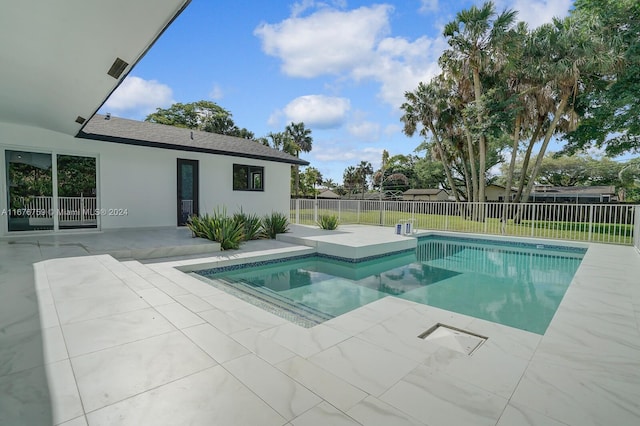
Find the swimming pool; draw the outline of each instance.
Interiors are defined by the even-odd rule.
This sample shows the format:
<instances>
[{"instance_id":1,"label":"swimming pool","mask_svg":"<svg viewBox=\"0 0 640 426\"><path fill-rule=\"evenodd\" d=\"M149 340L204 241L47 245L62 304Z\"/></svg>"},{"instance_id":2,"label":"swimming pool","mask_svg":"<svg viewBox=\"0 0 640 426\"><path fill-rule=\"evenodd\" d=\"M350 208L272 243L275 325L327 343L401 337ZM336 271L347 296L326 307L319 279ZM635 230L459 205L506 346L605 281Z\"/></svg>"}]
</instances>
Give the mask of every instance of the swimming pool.
<instances>
[{"instance_id":1,"label":"swimming pool","mask_svg":"<svg viewBox=\"0 0 640 426\"><path fill-rule=\"evenodd\" d=\"M586 249L442 236L430 236L419 239L415 250L409 250L359 261L353 261L314 254L251 264L215 268L196 272L213 285L303 326L309 327L389 295L522 329L540 334L544 333L563 297L585 253Z\"/></svg>"}]
</instances>

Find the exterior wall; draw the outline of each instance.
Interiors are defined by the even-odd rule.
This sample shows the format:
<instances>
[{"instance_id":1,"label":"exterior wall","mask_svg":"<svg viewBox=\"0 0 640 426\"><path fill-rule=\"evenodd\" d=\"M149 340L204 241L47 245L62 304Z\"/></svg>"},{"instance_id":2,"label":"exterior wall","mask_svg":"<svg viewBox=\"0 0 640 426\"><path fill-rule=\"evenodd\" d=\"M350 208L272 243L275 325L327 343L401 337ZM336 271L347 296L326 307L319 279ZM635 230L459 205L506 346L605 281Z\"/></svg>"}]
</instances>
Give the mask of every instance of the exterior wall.
<instances>
[{"instance_id":1,"label":"exterior wall","mask_svg":"<svg viewBox=\"0 0 640 426\"><path fill-rule=\"evenodd\" d=\"M101 217L101 229L144 227L177 226L177 158L199 160L199 179L200 213L211 212L217 208L226 206L229 215L242 208L245 213L267 214L276 211L288 214L290 194L290 164L227 156L134 146L105 142L78 139L68 135L37 128L0 123L0 211L7 208L7 195L4 153L5 149L67 154L97 157L97 180L99 205L100 209L126 209L127 215L106 215ZM264 167L264 191L232 191L232 168L234 163L260 166ZM6 217L0 217L0 236L7 233Z\"/></svg>"},{"instance_id":2,"label":"exterior wall","mask_svg":"<svg viewBox=\"0 0 640 426\"><path fill-rule=\"evenodd\" d=\"M500 197L504 198L505 190L506 189L494 186L487 186L485 189L485 193L486 201L501 201Z\"/></svg>"}]
</instances>

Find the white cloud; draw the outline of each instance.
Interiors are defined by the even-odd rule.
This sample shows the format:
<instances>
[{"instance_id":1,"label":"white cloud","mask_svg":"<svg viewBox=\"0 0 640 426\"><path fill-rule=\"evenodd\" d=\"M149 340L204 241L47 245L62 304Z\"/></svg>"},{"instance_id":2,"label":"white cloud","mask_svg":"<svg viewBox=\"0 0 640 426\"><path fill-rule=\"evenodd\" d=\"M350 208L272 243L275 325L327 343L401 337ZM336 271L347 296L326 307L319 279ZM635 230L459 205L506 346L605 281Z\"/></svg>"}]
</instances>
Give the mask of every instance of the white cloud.
<instances>
[{"instance_id":1,"label":"white cloud","mask_svg":"<svg viewBox=\"0 0 640 426\"><path fill-rule=\"evenodd\" d=\"M418 12L423 13L427 13L434 12L438 11L439 7L439 1L437 0L422 0L420 1L421 5Z\"/></svg>"},{"instance_id":2,"label":"white cloud","mask_svg":"<svg viewBox=\"0 0 640 426\"><path fill-rule=\"evenodd\" d=\"M323 129L335 128L341 126L344 122L350 107L350 102L348 99L339 97L331 97L320 95L305 95L297 98L293 100L282 110L288 121L299 122L304 122L307 127Z\"/></svg>"},{"instance_id":3,"label":"white cloud","mask_svg":"<svg viewBox=\"0 0 640 426\"><path fill-rule=\"evenodd\" d=\"M118 115L136 118L145 116L153 112L158 108L168 107L175 102L172 98L173 94L170 87L155 80L145 80L141 78L133 76L128 76L105 103L101 110L105 112L112 112Z\"/></svg>"},{"instance_id":4,"label":"white cloud","mask_svg":"<svg viewBox=\"0 0 640 426\"><path fill-rule=\"evenodd\" d=\"M350 165L356 166L362 161L369 161L376 170L380 165L382 156L383 148L368 147L358 148L345 148L344 146L334 145L327 148L320 148L316 149L315 145L311 155L315 161L327 163L341 164L340 170L343 170Z\"/></svg>"},{"instance_id":5,"label":"white cloud","mask_svg":"<svg viewBox=\"0 0 640 426\"><path fill-rule=\"evenodd\" d=\"M348 132L353 136L361 140L371 142L379 140L381 129L381 127L379 123L368 121L359 121L349 124L347 127Z\"/></svg>"},{"instance_id":6,"label":"white cloud","mask_svg":"<svg viewBox=\"0 0 640 426\"><path fill-rule=\"evenodd\" d=\"M224 93L222 89L218 84L214 84L209 94L209 97L214 100L219 100L223 98L224 97Z\"/></svg>"},{"instance_id":7,"label":"white cloud","mask_svg":"<svg viewBox=\"0 0 640 426\"><path fill-rule=\"evenodd\" d=\"M572 6L573 0L501 0L497 2L496 9L499 13L505 8L509 8L518 11L517 20L526 22L530 28L535 28L543 24L551 22L553 17L564 17L568 15L570 7Z\"/></svg>"},{"instance_id":8,"label":"white cloud","mask_svg":"<svg viewBox=\"0 0 640 426\"><path fill-rule=\"evenodd\" d=\"M424 37L412 41L399 37L386 37L390 31L389 21L393 8L388 5L376 5L347 11L342 11L325 7L305 17L293 16L277 24L262 24L253 33L261 38L264 52L282 60L282 69L285 74L296 77L311 78L323 75L335 75L356 80L372 80L381 84L379 98L398 108L404 99L404 92L415 88L419 82L427 80L438 72L437 59L447 44L442 37L431 39ZM312 3L306 2L307 7Z\"/></svg>"},{"instance_id":9,"label":"white cloud","mask_svg":"<svg viewBox=\"0 0 640 426\"><path fill-rule=\"evenodd\" d=\"M323 8L306 17L293 16L277 24L261 24L254 32L262 41L263 50L268 54L279 58L283 61L282 68L284 73L291 76L310 78L325 74L337 74L348 71L363 61L369 62L377 42L389 32L389 15L393 9L388 5L376 5L369 7L362 7L349 11L343 11L327 8Z\"/></svg>"}]
</instances>

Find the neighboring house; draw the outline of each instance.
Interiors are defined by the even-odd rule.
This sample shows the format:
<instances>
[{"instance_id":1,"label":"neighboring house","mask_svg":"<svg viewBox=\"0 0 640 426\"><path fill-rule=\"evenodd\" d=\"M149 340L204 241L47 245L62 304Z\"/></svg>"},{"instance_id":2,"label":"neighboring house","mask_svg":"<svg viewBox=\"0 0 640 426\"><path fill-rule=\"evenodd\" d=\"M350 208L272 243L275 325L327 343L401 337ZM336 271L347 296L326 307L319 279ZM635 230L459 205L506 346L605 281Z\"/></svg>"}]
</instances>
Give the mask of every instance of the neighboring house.
<instances>
[{"instance_id":1,"label":"neighboring house","mask_svg":"<svg viewBox=\"0 0 640 426\"><path fill-rule=\"evenodd\" d=\"M446 201L449 199L449 195L446 190L442 189L409 189L403 193L402 198L405 201Z\"/></svg>"},{"instance_id":2,"label":"neighboring house","mask_svg":"<svg viewBox=\"0 0 640 426\"><path fill-rule=\"evenodd\" d=\"M317 198L322 199L338 199L342 198L340 196L329 189L320 189Z\"/></svg>"},{"instance_id":3,"label":"neighboring house","mask_svg":"<svg viewBox=\"0 0 640 426\"><path fill-rule=\"evenodd\" d=\"M505 187L500 185L492 184L485 187L485 200L491 202L503 202L505 193ZM510 196L512 200L516 193L516 191L512 187Z\"/></svg>"},{"instance_id":4,"label":"neighboring house","mask_svg":"<svg viewBox=\"0 0 640 426\"><path fill-rule=\"evenodd\" d=\"M585 186L563 187L558 187L547 185L539 185L534 187L529 200L531 202L573 203L579 204L586 203L606 203L619 201L615 186Z\"/></svg>"},{"instance_id":5,"label":"neighboring house","mask_svg":"<svg viewBox=\"0 0 640 426\"><path fill-rule=\"evenodd\" d=\"M118 228L174 226L183 224L189 214L210 212L224 206L230 214L242 208L245 213L267 214L273 211L289 212L290 186L290 165L309 163L252 141L162 125L103 116L94 114L160 35L190 2L183 0L156 0L150 9L148 1L131 0L114 5L108 2L90 2L80 7L74 2L38 2L36 7L29 2L14 2L3 5L0 34L0 56L7 65L0 68L0 235L21 231L57 232L75 228L113 229Z\"/></svg>"}]
</instances>

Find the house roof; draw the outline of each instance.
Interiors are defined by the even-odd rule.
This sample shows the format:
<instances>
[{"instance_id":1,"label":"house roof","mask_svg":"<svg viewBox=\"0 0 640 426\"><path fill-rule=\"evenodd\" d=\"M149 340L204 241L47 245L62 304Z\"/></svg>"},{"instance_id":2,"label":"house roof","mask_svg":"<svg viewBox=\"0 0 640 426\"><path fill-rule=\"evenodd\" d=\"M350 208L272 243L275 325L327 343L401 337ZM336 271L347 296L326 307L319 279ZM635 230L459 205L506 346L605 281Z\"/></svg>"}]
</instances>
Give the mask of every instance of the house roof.
<instances>
[{"instance_id":1,"label":"house roof","mask_svg":"<svg viewBox=\"0 0 640 426\"><path fill-rule=\"evenodd\" d=\"M595 196L606 195L616 195L615 186L574 186L570 187L542 187L535 188L531 195L542 196L546 195L551 196L566 195L577 196L582 195L586 196L591 195Z\"/></svg>"},{"instance_id":2,"label":"house roof","mask_svg":"<svg viewBox=\"0 0 640 426\"><path fill-rule=\"evenodd\" d=\"M435 188L437 189L410 189L404 192L403 195L437 195L441 192L447 192L443 189L439 189Z\"/></svg>"},{"instance_id":3,"label":"house roof","mask_svg":"<svg viewBox=\"0 0 640 426\"><path fill-rule=\"evenodd\" d=\"M319 198L336 199L341 198L340 196L329 189L324 189L319 192L318 197Z\"/></svg>"},{"instance_id":4,"label":"house roof","mask_svg":"<svg viewBox=\"0 0 640 426\"><path fill-rule=\"evenodd\" d=\"M184 151L198 152L257 159L303 165L308 165L309 163L284 152L266 146L252 140L154 123L120 118L96 114L85 126L78 136L79 138L118 143L133 145Z\"/></svg>"},{"instance_id":5,"label":"house roof","mask_svg":"<svg viewBox=\"0 0 640 426\"><path fill-rule=\"evenodd\" d=\"M81 128L83 119L87 120L95 113L157 39L188 4L190 0L155 0L81 1L21 1L3 2L0 17L0 56L3 64L0 69L0 122L43 128L75 136ZM110 70L118 58L124 61L109 75Z\"/></svg>"}]
</instances>

